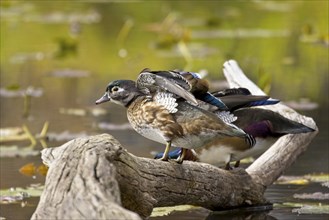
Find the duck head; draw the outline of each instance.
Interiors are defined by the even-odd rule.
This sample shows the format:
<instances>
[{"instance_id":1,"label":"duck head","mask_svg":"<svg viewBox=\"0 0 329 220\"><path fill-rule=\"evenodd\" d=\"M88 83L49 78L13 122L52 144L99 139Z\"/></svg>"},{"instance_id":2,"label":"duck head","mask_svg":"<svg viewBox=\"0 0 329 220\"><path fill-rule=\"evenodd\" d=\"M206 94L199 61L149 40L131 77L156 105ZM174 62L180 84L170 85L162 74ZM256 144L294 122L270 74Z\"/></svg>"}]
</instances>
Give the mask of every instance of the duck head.
<instances>
[{"instance_id":1,"label":"duck head","mask_svg":"<svg viewBox=\"0 0 329 220\"><path fill-rule=\"evenodd\" d=\"M106 91L104 95L99 99L96 101L96 105L106 102L110 101L117 104L122 105L126 107L137 97L143 94L138 90L138 89L135 82L131 80L116 80L114 81L109 83L107 87L106 86Z\"/></svg>"}]
</instances>

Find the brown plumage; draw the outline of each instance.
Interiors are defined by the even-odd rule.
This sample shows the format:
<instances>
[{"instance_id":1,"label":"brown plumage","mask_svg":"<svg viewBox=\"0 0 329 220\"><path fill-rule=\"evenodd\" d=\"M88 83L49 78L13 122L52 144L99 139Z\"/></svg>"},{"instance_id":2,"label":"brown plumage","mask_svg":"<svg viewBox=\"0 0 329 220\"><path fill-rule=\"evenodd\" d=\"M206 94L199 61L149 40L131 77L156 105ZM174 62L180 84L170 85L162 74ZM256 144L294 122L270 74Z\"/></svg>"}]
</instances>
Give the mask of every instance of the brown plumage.
<instances>
[{"instance_id":1,"label":"brown plumage","mask_svg":"<svg viewBox=\"0 0 329 220\"><path fill-rule=\"evenodd\" d=\"M183 100L175 100L170 93L163 91L153 90L156 86L152 81L150 83L146 77L143 82L146 85L151 83L153 93L144 94L142 89L138 88L132 80L118 80L111 83L107 87L105 95L95 103L99 104L103 102L110 101L120 104L127 107L127 116L132 126L137 132L145 137L158 142L166 144L166 150L161 160L167 160L170 147L173 146L182 147L183 149L196 149L211 143L215 140L219 140L225 138L236 138L246 142L252 145L253 141L250 141L250 136L237 127L224 122L214 114L198 107L194 106ZM181 163L184 160L185 150L183 150L182 156L177 160ZM182 93L180 89L177 90L173 87L169 87L174 89L178 94ZM171 81L162 81L164 86Z\"/></svg>"}]
</instances>

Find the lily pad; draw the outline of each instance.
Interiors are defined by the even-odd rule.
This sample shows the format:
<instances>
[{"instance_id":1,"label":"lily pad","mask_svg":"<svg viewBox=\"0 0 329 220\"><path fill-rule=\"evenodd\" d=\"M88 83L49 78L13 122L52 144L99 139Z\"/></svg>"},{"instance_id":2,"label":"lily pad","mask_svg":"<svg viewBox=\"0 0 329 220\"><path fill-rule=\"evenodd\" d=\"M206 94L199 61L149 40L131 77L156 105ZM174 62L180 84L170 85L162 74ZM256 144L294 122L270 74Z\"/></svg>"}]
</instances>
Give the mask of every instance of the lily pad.
<instances>
[{"instance_id":1,"label":"lily pad","mask_svg":"<svg viewBox=\"0 0 329 220\"><path fill-rule=\"evenodd\" d=\"M82 109L68 108L69 109L64 108L60 108L59 111L62 114L70 115L79 116L85 116L86 114L86 110Z\"/></svg>"},{"instance_id":2,"label":"lily pad","mask_svg":"<svg viewBox=\"0 0 329 220\"><path fill-rule=\"evenodd\" d=\"M329 182L329 174L325 173L322 173L318 174L310 174L302 176L282 176L274 183L279 184L283 184L300 185L304 185L308 184L312 182L319 183L324 183Z\"/></svg>"},{"instance_id":3,"label":"lily pad","mask_svg":"<svg viewBox=\"0 0 329 220\"><path fill-rule=\"evenodd\" d=\"M162 207L158 207L154 208L152 212L150 217L157 217L169 215L171 213L175 211L186 211L192 209L198 208L198 207L190 205L177 205L179 206Z\"/></svg>"},{"instance_id":4,"label":"lily pad","mask_svg":"<svg viewBox=\"0 0 329 220\"><path fill-rule=\"evenodd\" d=\"M294 109L299 110L313 110L318 108L319 106L319 104L314 102L312 102L308 99L306 98L302 98L298 101L290 101L284 102L286 105Z\"/></svg>"},{"instance_id":5,"label":"lily pad","mask_svg":"<svg viewBox=\"0 0 329 220\"><path fill-rule=\"evenodd\" d=\"M19 169L19 172L27 176L32 176L36 175L36 165L35 167L34 163L29 163L25 165Z\"/></svg>"},{"instance_id":6,"label":"lily pad","mask_svg":"<svg viewBox=\"0 0 329 220\"><path fill-rule=\"evenodd\" d=\"M321 184L323 186L329 188L329 182L325 182Z\"/></svg>"},{"instance_id":7,"label":"lily pad","mask_svg":"<svg viewBox=\"0 0 329 220\"><path fill-rule=\"evenodd\" d=\"M123 124L119 124L105 123L103 122L98 124L98 128L105 130L131 130L132 128L130 124L128 123Z\"/></svg>"},{"instance_id":8,"label":"lily pad","mask_svg":"<svg viewBox=\"0 0 329 220\"><path fill-rule=\"evenodd\" d=\"M14 157L21 156L19 157L35 156L40 154L40 151L36 150L31 147L18 147L17 145L7 146L2 145L1 147L0 145L0 157Z\"/></svg>"},{"instance_id":9,"label":"lily pad","mask_svg":"<svg viewBox=\"0 0 329 220\"><path fill-rule=\"evenodd\" d=\"M106 114L107 112L105 109L97 107L98 108L92 108L90 111L91 115L95 116L96 117L101 116Z\"/></svg>"},{"instance_id":10,"label":"lily pad","mask_svg":"<svg viewBox=\"0 0 329 220\"><path fill-rule=\"evenodd\" d=\"M17 203L18 203L25 199L25 198L32 197L39 197L44 189L44 185L38 184L31 184L31 186L24 188L16 187L18 188L2 189L0 191L0 204Z\"/></svg>"},{"instance_id":11,"label":"lily pad","mask_svg":"<svg viewBox=\"0 0 329 220\"><path fill-rule=\"evenodd\" d=\"M312 182L319 182L317 183L329 182L329 174L327 173L321 173L319 174L313 174L305 175L305 178L310 180Z\"/></svg>"},{"instance_id":12,"label":"lily pad","mask_svg":"<svg viewBox=\"0 0 329 220\"><path fill-rule=\"evenodd\" d=\"M299 199L306 199L323 200L328 200L329 198L329 193L316 192L314 193L310 193L312 194L307 193L299 194L294 194L293 197Z\"/></svg>"},{"instance_id":13,"label":"lily pad","mask_svg":"<svg viewBox=\"0 0 329 220\"><path fill-rule=\"evenodd\" d=\"M285 207L293 208L292 211L292 212L300 214L329 214L329 205L324 205L321 203L293 203L287 202L289 203L275 204L274 203L274 207L280 208Z\"/></svg>"},{"instance_id":14,"label":"lily pad","mask_svg":"<svg viewBox=\"0 0 329 220\"><path fill-rule=\"evenodd\" d=\"M37 174L39 174L43 176L46 176L48 169L48 167L43 164L37 166L33 163L29 163L27 164L26 164L19 169L19 172L27 176L32 176L32 177L36 175Z\"/></svg>"},{"instance_id":15,"label":"lily pad","mask_svg":"<svg viewBox=\"0 0 329 220\"><path fill-rule=\"evenodd\" d=\"M90 74L90 72L85 70L69 69L63 69L59 70L55 70L50 73L51 76L56 77L63 78L61 77L68 78L75 78L88 77Z\"/></svg>"},{"instance_id":16,"label":"lily pad","mask_svg":"<svg viewBox=\"0 0 329 220\"><path fill-rule=\"evenodd\" d=\"M329 214L329 205L321 205L321 203L318 205L305 205L299 208L295 208L291 211L294 213L303 214Z\"/></svg>"},{"instance_id":17,"label":"lily pad","mask_svg":"<svg viewBox=\"0 0 329 220\"><path fill-rule=\"evenodd\" d=\"M279 184L288 185L286 184L295 185L305 185L309 184L309 180L306 179L302 176L281 176L275 183L275 184Z\"/></svg>"},{"instance_id":18,"label":"lily pad","mask_svg":"<svg viewBox=\"0 0 329 220\"><path fill-rule=\"evenodd\" d=\"M71 132L66 130L60 133L49 132L47 135L48 139L48 140L53 141L65 141L70 140L81 137L85 137L89 135L86 132L72 133Z\"/></svg>"},{"instance_id":19,"label":"lily pad","mask_svg":"<svg viewBox=\"0 0 329 220\"><path fill-rule=\"evenodd\" d=\"M35 88L31 86L25 89L17 90L15 90L4 88L0 88L0 96L7 98L19 97L23 97L27 95L34 97L41 97L43 94L43 89L39 88Z\"/></svg>"},{"instance_id":20,"label":"lily pad","mask_svg":"<svg viewBox=\"0 0 329 220\"><path fill-rule=\"evenodd\" d=\"M0 140L6 137L19 135L19 134L23 133L23 131L22 127L8 127L6 128L0 128L0 135L1 139Z\"/></svg>"}]
</instances>

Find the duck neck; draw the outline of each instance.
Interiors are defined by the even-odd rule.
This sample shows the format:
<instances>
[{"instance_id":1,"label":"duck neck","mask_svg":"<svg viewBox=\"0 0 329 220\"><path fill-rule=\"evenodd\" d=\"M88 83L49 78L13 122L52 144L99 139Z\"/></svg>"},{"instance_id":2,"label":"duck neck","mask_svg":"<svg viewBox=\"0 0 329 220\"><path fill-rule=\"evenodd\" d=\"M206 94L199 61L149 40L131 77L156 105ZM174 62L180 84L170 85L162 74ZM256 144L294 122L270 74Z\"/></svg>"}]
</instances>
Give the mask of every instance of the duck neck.
<instances>
[{"instance_id":1,"label":"duck neck","mask_svg":"<svg viewBox=\"0 0 329 220\"><path fill-rule=\"evenodd\" d=\"M136 100L143 95L142 93L138 92L132 92L130 93L122 100L123 104L126 108L130 108L128 107Z\"/></svg>"}]
</instances>

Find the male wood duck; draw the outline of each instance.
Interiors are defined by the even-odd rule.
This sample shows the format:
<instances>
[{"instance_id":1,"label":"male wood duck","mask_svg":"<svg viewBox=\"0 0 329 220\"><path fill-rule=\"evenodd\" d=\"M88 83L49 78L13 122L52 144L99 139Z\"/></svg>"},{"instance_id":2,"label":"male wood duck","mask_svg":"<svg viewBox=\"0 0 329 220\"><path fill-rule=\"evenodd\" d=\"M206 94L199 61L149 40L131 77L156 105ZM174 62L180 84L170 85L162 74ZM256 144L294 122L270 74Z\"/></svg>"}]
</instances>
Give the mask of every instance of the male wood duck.
<instances>
[{"instance_id":1,"label":"male wood duck","mask_svg":"<svg viewBox=\"0 0 329 220\"><path fill-rule=\"evenodd\" d=\"M223 158L223 151L224 153L228 150L226 146L218 143L218 145L214 144L210 146L194 150L189 150L186 154L185 160L189 160L198 161L220 166L226 165L225 168L230 170L229 162L236 160L235 167L238 167L241 159L249 157L258 157L268 149L281 137L287 134L294 134L312 132L315 130L302 124L288 119L273 111L260 108L244 108L234 111L234 115L238 118L233 123L242 129L256 139L256 144L251 148L243 150L236 148L231 150L231 155L228 162L227 158ZM169 152L169 158L176 158L180 153L180 149ZM156 158L161 156L161 152L154 157Z\"/></svg>"},{"instance_id":2,"label":"male wood duck","mask_svg":"<svg viewBox=\"0 0 329 220\"><path fill-rule=\"evenodd\" d=\"M198 103L190 91L192 86L184 77L172 71L166 71L155 74L150 72L147 69L141 72L136 82L131 80L117 80L110 83L107 87L104 96L97 100L95 104L98 104L109 101L125 106L127 109L127 117L132 126L138 133L147 138L157 142L166 144L166 148L160 160L168 161L168 153L171 146L182 147L182 152L177 162L182 163L186 153L186 149L197 149L204 146L210 146L221 140L234 140L243 143L243 147L250 148L256 143L252 137L234 125L223 121L217 115L194 105Z\"/></svg>"},{"instance_id":3,"label":"male wood duck","mask_svg":"<svg viewBox=\"0 0 329 220\"><path fill-rule=\"evenodd\" d=\"M191 85L190 91L197 99L202 101L199 106L214 113L223 120L229 123L233 123L256 139L256 144L251 148L247 146L242 142L233 138L229 139L225 139L215 140L202 148L194 150L187 150L185 153L185 160L196 160L220 166L225 165L225 169L230 169L230 161L236 161L235 167L238 167L241 159L252 156L256 157L265 152L271 146L275 143L278 138L284 135L311 132L315 130L304 125L288 119L275 112L268 110L256 108L247 108L249 107L275 104L280 101L267 96L257 95L252 95L247 88L236 88L219 91L213 93L209 93L209 85L207 81L199 77L197 73L185 72L176 72L185 78ZM179 148L168 153L169 158L176 158L182 153ZM154 157L158 158L162 156L161 152ZM150 71L154 74L157 74L157 71Z\"/></svg>"}]
</instances>

